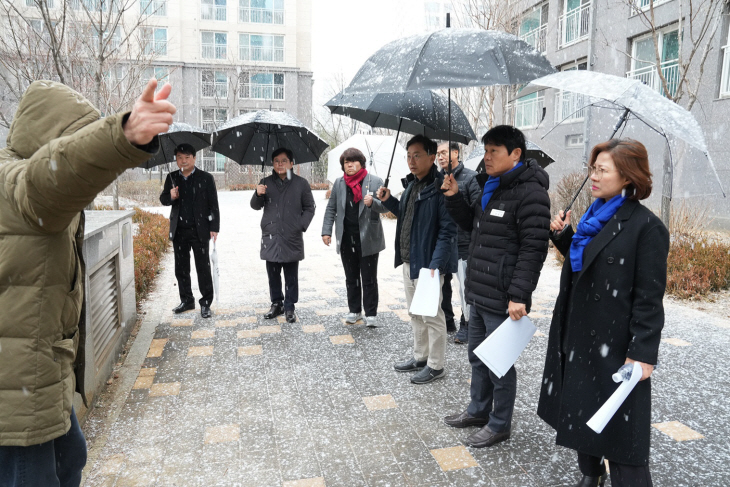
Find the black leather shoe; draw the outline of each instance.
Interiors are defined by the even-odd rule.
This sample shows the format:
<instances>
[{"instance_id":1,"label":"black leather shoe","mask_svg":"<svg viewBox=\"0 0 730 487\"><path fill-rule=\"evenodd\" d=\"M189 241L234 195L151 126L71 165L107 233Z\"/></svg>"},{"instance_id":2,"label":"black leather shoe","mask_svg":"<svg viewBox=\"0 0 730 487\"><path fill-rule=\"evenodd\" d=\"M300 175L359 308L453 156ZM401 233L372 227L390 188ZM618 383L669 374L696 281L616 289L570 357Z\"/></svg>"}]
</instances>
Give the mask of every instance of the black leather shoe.
<instances>
[{"instance_id":1,"label":"black leather shoe","mask_svg":"<svg viewBox=\"0 0 730 487\"><path fill-rule=\"evenodd\" d=\"M421 369L426 366L427 362L426 360L422 361L417 361L414 357L404 362L394 364L394 368L396 371L403 372L417 371Z\"/></svg>"},{"instance_id":2,"label":"black leather shoe","mask_svg":"<svg viewBox=\"0 0 730 487\"><path fill-rule=\"evenodd\" d=\"M488 419L484 418L479 418L470 416L466 410L461 413L453 415L448 416L444 418L444 423L449 426L457 428L462 428L472 426L484 426L488 423Z\"/></svg>"},{"instance_id":3,"label":"black leather shoe","mask_svg":"<svg viewBox=\"0 0 730 487\"><path fill-rule=\"evenodd\" d=\"M599 477L582 476L582 479L573 487L604 487L607 475L605 473Z\"/></svg>"},{"instance_id":4,"label":"black leather shoe","mask_svg":"<svg viewBox=\"0 0 730 487\"><path fill-rule=\"evenodd\" d=\"M467 446L475 448L482 448L489 447L506 440L510 438L510 430L502 433L494 433L488 426L484 426L483 428L466 438L463 443Z\"/></svg>"},{"instance_id":5,"label":"black leather shoe","mask_svg":"<svg viewBox=\"0 0 730 487\"><path fill-rule=\"evenodd\" d=\"M194 310L195 308L195 304L193 303L189 303L181 302L178 306L172 309L173 313L177 314L190 310Z\"/></svg>"},{"instance_id":6,"label":"black leather shoe","mask_svg":"<svg viewBox=\"0 0 730 487\"><path fill-rule=\"evenodd\" d=\"M437 370L433 369L427 366L425 368L416 374L411 377L411 382L414 384L426 384L438 379L445 377L445 370L444 368Z\"/></svg>"},{"instance_id":7,"label":"black leather shoe","mask_svg":"<svg viewBox=\"0 0 730 487\"><path fill-rule=\"evenodd\" d=\"M295 323L296 321L296 316L294 310L286 310L285 313L286 321L289 323Z\"/></svg>"},{"instance_id":8,"label":"black leather shoe","mask_svg":"<svg viewBox=\"0 0 730 487\"><path fill-rule=\"evenodd\" d=\"M265 314L264 313L264 318L267 319L272 319L284 314L284 312L283 305L279 303L272 303L270 310Z\"/></svg>"},{"instance_id":9,"label":"black leather shoe","mask_svg":"<svg viewBox=\"0 0 730 487\"><path fill-rule=\"evenodd\" d=\"M448 321L446 324L447 332L448 334L452 334L457 332L457 329L455 325L454 321Z\"/></svg>"},{"instance_id":10,"label":"black leather shoe","mask_svg":"<svg viewBox=\"0 0 730 487\"><path fill-rule=\"evenodd\" d=\"M212 315L210 307L206 306L201 306L201 316L204 318L210 318Z\"/></svg>"}]
</instances>

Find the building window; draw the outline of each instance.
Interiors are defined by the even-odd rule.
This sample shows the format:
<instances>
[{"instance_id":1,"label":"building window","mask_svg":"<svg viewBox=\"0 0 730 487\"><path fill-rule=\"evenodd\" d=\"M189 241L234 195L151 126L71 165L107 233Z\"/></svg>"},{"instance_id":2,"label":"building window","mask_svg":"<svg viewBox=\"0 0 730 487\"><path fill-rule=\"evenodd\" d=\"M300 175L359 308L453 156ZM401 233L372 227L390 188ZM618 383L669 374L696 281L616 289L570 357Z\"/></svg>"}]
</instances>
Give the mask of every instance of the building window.
<instances>
[{"instance_id":1,"label":"building window","mask_svg":"<svg viewBox=\"0 0 730 487\"><path fill-rule=\"evenodd\" d=\"M33 7L37 6L36 0L25 0L25 5L28 7ZM44 2L48 9L50 9L54 8L54 4L53 0L45 0L45 2Z\"/></svg>"},{"instance_id":2,"label":"building window","mask_svg":"<svg viewBox=\"0 0 730 487\"><path fill-rule=\"evenodd\" d=\"M159 16L166 16L166 0L140 0L140 15Z\"/></svg>"},{"instance_id":3,"label":"building window","mask_svg":"<svg viewBox=\"0 0 730 487\"><path fill-rule=\"evenodd\" d=\"M240 60L245 61L255 61L284 62L284 36L272 35L239 34L239 40Z\"/></svg>"},{"instance_id":4,"label":"building window","mask_svg":"<svg viewBox=\"0 0 730 487\"><path fill-rule=\"evenodd\" d=\"M205 131L212 132L227 120L227 109L223 108L201 108L201 115L202 127ZM208 148L201 150L201 168L208 172L225 172L226 157L214 152Z\"/></svg>"},{"instance_id":5,"label":"building window","mask_svg":"<svg viewBox=\"0 0 730 487\"><path fill-rule=\"evenodd\" d=\"M573 134L565 136L565 148L582 148L584 145L584 138L583 134Z\"/></svg>"},{"instance_id":6,"label":"building window","mask_svg":"<svg viewBox=\"0 0 730 487\"><path fill-rule=\"evenodd\" d=\"M227 0L201 0L201 20L207 20L226 21L227 17L226 15L227 11Z\"/></svg>"},{"instance_id":7,"label":"building window","mask_svg":"<svg viewBox=\"0 0 730 487\"><path fill-rule=\"evenodd\" d=\"M446 27L445 20L445 16L442 12L443 6L441 2L431 1L424 2L425 16L425 26L426 30L437 30Z\"/></svg>"},{"instance_id":8,"label":"building window","mask_svg":"<svg viewBox=\"0 0 730 487\"><path fill-rule=\"evenodd\" d=\"M164 84L169 81L169 69L165 67L146 67L140 71L140 84L144 87L151 78L154 77L157 79L158 83L157 90L161 89Z\"/></svg>"},{"instance_id":9,"label":"building window","mask_svg":"<svg viewBox=\"0 0 730 487\"><path fill-rule=\"evenodd\" d=\"M546 52L546 38L548 19L548 4L544 3L533 8L524 15L519 27L519 37L540 52Z\"/></svg>"},{"instance_id":10,"label":"building window","mask_svg":"<svg viewBox=\"0 0 730 487\"><path fill-rule=\"evenodd\" d=\"M284 73L252 73L247 75L242 75L239 96L240 98L247 99L284 100Z\"/></svg>"},{"instance_id":11,"label":"building window","mask_svg":"<svg viewBox=\"0 0 730 487\"><path fill-rule=\"evenodd\" d=\"M679 81L679 32L675 25L673 29L669 28L658 32L657 44L659 52L655 52L654 41L652 35L645 36L632 41L632 55L631 70L627 73L627 77L639 80L664 95L675 96ZM667 83L669 93L665 94L663 89L662 82L657 69L657 53L660 60L660 70Z\"/></svg>"},{"instance_id":12,"label":"building window","mask_svg":"<svg viewBox=\"0 0 730 487\"><path fill-rule=\"evenodd\" d=\"M587 38L589 33L589 21L591 4L591 0L564 0L564 12L559 19L560 31L559 48L565 47L574 43L578 42Z\"/></svg>"},{"instance_id":13,"label":"building window","mask_svg":"<svg viewBox=\"0 0 730 487\"><path fill-rule=\"evenodd\" d=\"M648 10L651 6L652 0L632 0L631 4L634 9L638 11ZM653 0L654 8L670 0Z\"/></svg>"},{"instance_id":14,"label":"building window","mask_svg":"<svg viewBox=\"0 0 730 487\"><path fill-rule=\"evenodd\" d=\"M70 0L71 9L76 10L85 10L89 12L107 12L111 9L112 12L116 13L120 11L120 7L119 0Z\"/></svg>"},{"instance_id":15,"label":"building window","mask_svg":"<svg viewBox=\"0 0 730 487\"><path fill-rule=\"evenodd\" d=\"M200 167L205 171L211 173L221 173L225 172L226 157L207 148L200 151Z\"/></svg>"},{"instance_id":16,"label":"building window","mask_svg":"<svg viewBox=\"0 0 730 487\"><path fill-rule=\"evenodd\" d=\"M555 96L555 123L576 122L584 120L589 98L579 93L564 91L558 91ZM587 61L575 63L562 67L560 71L587 70Z\"/></svg>"},{"instance_id":17,"label":"building window","mask_svg":"<svg viewBox=\"0 0 730 487\"><path fill-rule=\"evenodd\" d=\"M202 58L207 59L226 59L227 55L227 34L223 32L201 32Z\"/></svg>"},{"instance_id":18,"label":"building window","mask_svg":"<svg viewBox=\"0 0 730 487\"><path fill-rule=\"evenodd\" d=\"M146 55L151 55L153 54L161 56L167 55L167 28L163 28L141 27L142 47L143 53Z\"/></svg>"},{"instance_id":19,"label":"building window","mask_svg":"<svg viewBox=\"0 0 730 487\"><path fill-rule=\"evenodd\" d=\"M284 24L284 0L239 0L239 22L246 23L253 23Z\"/></svg>"},{"instance_id":20,"label":"building window","mask_svg":"<svg viewBox=\"0 0 730 487\"><path fill-rule=\"evenodd\" d=\"M211 98L226 99L228 96L228 78L226 73L222 71L202 70L201 73L201 96L204 98Z\"/></svg>"},{"instance_id":21,"label":"building window","mask_svg":"<svg viewBox=\"0 0 730 487\"><path fill-rule=\"evenodd\" d=\"M730 26L728 26L727 38L726 39L726 44L723 48L724 53L722 73L721 78L720 97L730 97Z\"/></svg>"},{"instance_id":22,"label":"building window","mask_svg":"<svg viewBox=\"0 0 730 487\"><path fill-rule=\"evenodd\" d=\"M521 129L528 129L537 127L543 117L544 100L543 91L539 91L519 98L510 104L509 108L513 115L514 126Z\"/></svg>"}]
</instances>

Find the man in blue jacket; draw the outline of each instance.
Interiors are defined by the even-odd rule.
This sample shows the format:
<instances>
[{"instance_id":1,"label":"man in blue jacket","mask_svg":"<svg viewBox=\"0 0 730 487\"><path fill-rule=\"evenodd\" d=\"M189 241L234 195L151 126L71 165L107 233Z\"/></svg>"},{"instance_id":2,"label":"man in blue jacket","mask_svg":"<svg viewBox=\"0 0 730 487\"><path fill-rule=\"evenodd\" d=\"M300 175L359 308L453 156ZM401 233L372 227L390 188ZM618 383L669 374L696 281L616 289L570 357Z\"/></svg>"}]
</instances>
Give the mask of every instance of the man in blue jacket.
<instances>
[{"instance_id":1,"label":"man in blue jacket","mask_svg":"<svg viewBox=\"0 0 730 487\"><path fill-rule=\"evenodd\" d=\"M443 275L456 272L458 255L456 242L457 234L456 224L446 209L443 195L440 190L443 178L434 163L437 150L437 144L423 135L417 135L407 142L407 159L411 174L407 179L408 183L400 201L391 195L389 189L381 186L377 195L387 209L394 213L397 218L395 245L395 268L402 264L407 304L410 309L420 270L427 267L433 277L438 269L440 282L439 289L443 286ZM444 362L447 331L445 317L441 305L442 295L440 291L437 316L431 317L410 314L414 341L413 357L403 362L395 364L395 370L403 372L421 371L410 378L413 384L425 384L445 376Z\"/></svg>"}]
</instances>

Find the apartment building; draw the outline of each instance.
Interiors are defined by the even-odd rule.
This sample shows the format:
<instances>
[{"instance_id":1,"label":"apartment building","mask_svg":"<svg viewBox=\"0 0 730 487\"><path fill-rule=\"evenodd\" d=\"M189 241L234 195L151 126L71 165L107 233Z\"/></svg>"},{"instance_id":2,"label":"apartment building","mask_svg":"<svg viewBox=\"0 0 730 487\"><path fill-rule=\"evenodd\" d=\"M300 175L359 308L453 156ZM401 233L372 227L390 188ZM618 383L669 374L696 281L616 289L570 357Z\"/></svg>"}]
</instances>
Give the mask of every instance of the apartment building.
<instances>
[{"instance_id":1,"label":"apartment building","mask_svg":"<svg viewBox=\"0 0 730 487\"><path fill-rule=\"evenodd\" d=\"M669 95L675 95L680 77L680 57L687 61L694 46L691 41L704 14L695 11L692 33L689 24L689 4L684 4L684 21L679 21L679 0L654 0L654 27L657 32L656 49L650 23L639 12L650 9L650 0L529 0L510 3L515 12L515 28L519 36L542 52L558 70L587 69L639 80L661 93L665 90L656 69L658 52ZM528 137L556 157L557 162L548 167L553 186L562 175L580 169L592 146L608 138L620 114L597 108L584 109L587 103L581 96L556 90L545 90L520 98L512 98L504 111L504 121L523 129ZM718 18L711 18L709 23L718 22L716 34L708 46L709 50L701 74L698 62L705 46L701 45L688 75L692 82L701 79L692 113L703 128L710 153L726 191L730 190L730 149L725 141L730 125L730 19L726 3ZM693 150L687 150L674 146L674 202L683 199L709 205L717 226L730 228L730 202L721 196L719 188L704 156ZM635 121L621 134L639 139L648 146L654 178L654 194L648 204L658 209L665 147L662 138ZM686 94L678 102L686 108L688 98Z\"/></svg>"}]
</instances>

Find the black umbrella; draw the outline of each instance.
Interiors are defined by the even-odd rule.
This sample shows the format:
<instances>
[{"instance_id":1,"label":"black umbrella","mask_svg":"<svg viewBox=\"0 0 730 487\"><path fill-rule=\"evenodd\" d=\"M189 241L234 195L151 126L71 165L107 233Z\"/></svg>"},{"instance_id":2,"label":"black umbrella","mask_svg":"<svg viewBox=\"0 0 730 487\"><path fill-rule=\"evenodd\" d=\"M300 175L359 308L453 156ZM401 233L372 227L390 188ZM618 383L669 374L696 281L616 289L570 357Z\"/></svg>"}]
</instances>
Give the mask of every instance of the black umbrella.
<instances>
[{"instance_id":1,"label":"black umbrella","mask_svg":"<svg viewBox=\"0 0 730 487\"><path fill-rule=\"evenodd\" d=\"M480 86L520 84L556 72L546 57L518 37L501 31L470 29L445 29L403 38L387 44L370 57L359 70L345 91L350 92L386 92L426 89L445 89ZM449 17L447 13L447 28L449 25Z\"/></svg>"},{"instance_id":2,"label":"black umbrella","mask_svg":"<svg viewBox=\"0 0 730 487\"><path fill-rule=\"evenodd\" d=\"M272 154L275 149L283 147L293 151L295 163L315 162L329 145L294 117L286 112L277 112L266 110L260 110L239 116L228 121L216 129L212 146L212 150L228 157L241 165L272 165Z\"/></svg>"},{"instance_id":3,"label":"black umbrella","mask_svg":"<svg viewBox=\"0 0 730 487\"><path fill-rule=\"evenodd\" d=\"M449 139L465 144L476 137L463 111L455 104L450 105L448 99L430 90L417 90L413 91L388 93L351 93L341 92L325 104L333 114L344 115L372 126L397 130L396 139L401 131L410 134L422 134L433 139ZM384 184L387 188L390 172L390 168ZM450 125L449 110L453 112Z\"/></svg>"},{"instance_id":4,"label":"black umbrella","mask_svg":"<svg viewBox=\"0 0 730 487\"><path fill-rule=\"evenodd\" d=\"M210 133L198 127L193 126L186 123L177 122L172 124L167 132L158 135L160 147L157 154L138 167L149 169L160 165L167 164L174 160L174 151L177 146L183 143L190 144L197 152L210 146L212 137Z\"/></svg>"},{"instance_id":5,"label":"black umbrella","mask_svg":"<svg viewBox=\"0 0 730 487\"><path fill-rule=\"evenodd\" d=\"M477 138L464 113L457 105L452 103L452 125L449 133L448 106L448 99L430 90L418 90L414 91L387 93L365 93L343 92L339 93L325 104L333 114L344 115L373 127L387 128L411 134L422 134L432 139L447 139L451 132L454 141L466 144Z\"/></svg>"},{"instance_id":6,"label":"black umbrella","mask_svg":"<svg viewBox=\"0 0 730 487\"><path fill-rule=\"evenodd\" d=\"M530 158L535 160L543 169L555 161L554 159L535 143L526 140L526 151L525 158ZM479 173L485 172L484 167L484 156L485 152L484 147L480 145L475 148L464 161L464 166L470 169L475 170Z\"/></svg>"}]
</instances>

